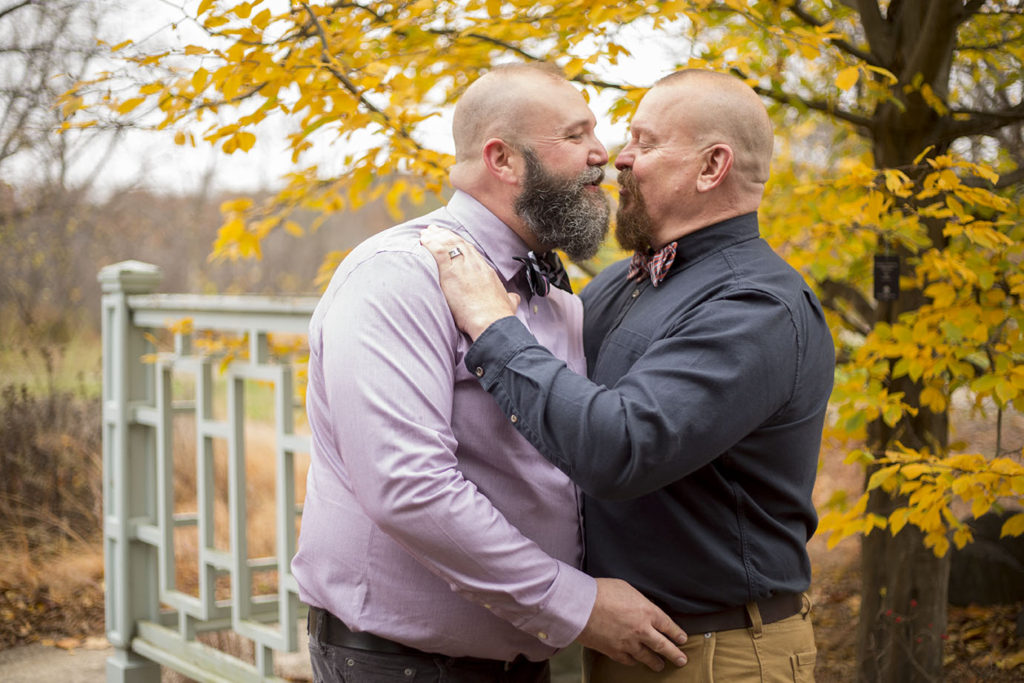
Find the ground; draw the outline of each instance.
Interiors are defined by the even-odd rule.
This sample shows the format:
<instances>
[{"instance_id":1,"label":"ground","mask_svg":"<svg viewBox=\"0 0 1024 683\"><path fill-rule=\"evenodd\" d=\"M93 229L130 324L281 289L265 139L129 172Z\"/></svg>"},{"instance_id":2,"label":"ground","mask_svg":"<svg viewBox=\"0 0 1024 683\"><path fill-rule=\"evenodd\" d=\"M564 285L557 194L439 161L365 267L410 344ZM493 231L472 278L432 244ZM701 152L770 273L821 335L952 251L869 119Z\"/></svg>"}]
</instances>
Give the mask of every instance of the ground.
<instances>
[{"instance_id":1,"label":"ground","mask_svg":"<svg viewBox=\"0 0 1024 683\"><path fill-rule=\"evenodd\" d=\"M85 546L68 548L62 554L44 555L23 548L20 553L0 553L0 681L102 681L103 661L108 653L103 635L102 551L98 538ZM817 536L808 544L814 572L811 593L818 650L816 677L819 683L855 681L854 659L860 588L858 540L848 538L829 551L824 537ZM1017 633L1017 622L1024 609L1023 603L993 608L950 608L946 649L946 680L956 683L1004 683L1024 681L1024 641ZM839 488L855 493L860 489L862 475L857 468L841 464L841 448L832 446L819 474L815 495L817 505ZM984 451L990 447L986 436L971 432L971 428L984 432L982 426L971 422L956 435ZM556 683L572 683L576 657L571 653L559 659ZM1016 446L1024 442L1024 418L1015 414L1006 435ZM54 666L63 666L68 675L46 671ZM15 557L26 557L23 566L15 563Z\"/></svg>"}]
</instances>

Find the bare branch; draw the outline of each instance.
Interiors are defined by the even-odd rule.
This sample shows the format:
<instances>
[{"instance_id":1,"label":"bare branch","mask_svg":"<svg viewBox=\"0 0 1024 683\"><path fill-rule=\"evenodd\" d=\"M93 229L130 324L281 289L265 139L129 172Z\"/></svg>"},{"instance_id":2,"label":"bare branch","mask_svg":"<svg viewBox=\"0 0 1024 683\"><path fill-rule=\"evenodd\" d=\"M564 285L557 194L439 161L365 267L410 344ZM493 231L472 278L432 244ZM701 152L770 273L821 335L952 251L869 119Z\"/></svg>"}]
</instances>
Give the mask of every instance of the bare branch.
<instances>
[{"instance_id":1,"label":"bare branch","mask_svg":"<svg viewBox=\"0 0 1024 683\"><path fill-rule=\"evenodd\" d=\"M35 0L23 0L23 1L10 7L0 10L0 20L7 15L17 11L25 7L33 4Z\"/></svg>"},{"instance_id":2,"label":"bare branch","mask_svg":"<svg viewBox=\"0 0 1024 683\"><path fill-rule=\"evenodd\" d=\"M954 118L945 126L942 131L948 139L952 139L974 135L986 134L1014 123L1024 122L1024 101L1004 111L979 111L964 109L950 111ZM956 115L967 115L971 118L964 120L956 120Z\"/></svg>"}]
</instances>

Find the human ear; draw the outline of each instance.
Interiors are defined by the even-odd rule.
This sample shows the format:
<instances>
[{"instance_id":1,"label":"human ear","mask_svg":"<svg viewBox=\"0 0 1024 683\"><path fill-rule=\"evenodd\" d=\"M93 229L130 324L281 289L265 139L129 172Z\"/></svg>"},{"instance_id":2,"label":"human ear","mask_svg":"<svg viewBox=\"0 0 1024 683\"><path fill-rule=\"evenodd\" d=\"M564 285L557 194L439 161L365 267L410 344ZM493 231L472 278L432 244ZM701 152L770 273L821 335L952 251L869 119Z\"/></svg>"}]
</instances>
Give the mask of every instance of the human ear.
<instances>
[{"instance_id":1,"label":"human ear","mask_svg":"<svg viewBox=\"0 0 1024 683\"><path fill-rule=\"evenodd\" d=\"M707 192L719 186L726 178L733 164L734 156L732 149L727 144L716 144L704 151L702 164L696 182L698 192Z\"/></svg>"},{"instance_id":2,"label":"human ear","mask_svg":"<svg viewBox=\"0 0 1024 683\"><path fill-rule=\"evenodd\" d=\"M484 143L482 151L483 160L489 172L495 177L503 182L511 184L517 184L520 177L519 170L515 160L516 155L513 147L499 138L491 138Z\"/></svg>"}]
</instances>

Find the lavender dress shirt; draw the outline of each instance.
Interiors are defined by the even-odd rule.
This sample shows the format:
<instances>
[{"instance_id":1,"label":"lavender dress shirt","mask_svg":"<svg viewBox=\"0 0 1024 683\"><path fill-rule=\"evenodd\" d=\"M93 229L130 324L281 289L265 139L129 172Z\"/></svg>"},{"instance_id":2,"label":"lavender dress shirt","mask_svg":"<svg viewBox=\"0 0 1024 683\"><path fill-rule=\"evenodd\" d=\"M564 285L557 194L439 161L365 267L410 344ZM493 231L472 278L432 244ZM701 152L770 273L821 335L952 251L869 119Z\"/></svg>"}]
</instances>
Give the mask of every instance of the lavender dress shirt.
<instances>
[{"instance_id":1,"label":"lavender dress shirt","mask_svg":"<svg viewBox=\"0 0 1024 683\"><path fill-rule=\"evenodd\" d=\"M304 602L329 610L354 630L367 631L429 652L509 661L520 654L542 661L578 637L597 597L595 580L580 571L582 552L578 491L566 475L538 455L462 362L470 344L455 326L438 284L436 264L419 242L419 230L431 223L453 230L478 247L506 283L513 279L528 248L507 226L469 195L457 191L446 207L383 232L362 243L341 263L311 320L307 411L312 433L312 453L298 551L291 564ZM554 288L548 297L524 298L516 315L544 345L576 372L586 372L581 340L582 308L577 297Z\"/></svg>"}]
</instances>

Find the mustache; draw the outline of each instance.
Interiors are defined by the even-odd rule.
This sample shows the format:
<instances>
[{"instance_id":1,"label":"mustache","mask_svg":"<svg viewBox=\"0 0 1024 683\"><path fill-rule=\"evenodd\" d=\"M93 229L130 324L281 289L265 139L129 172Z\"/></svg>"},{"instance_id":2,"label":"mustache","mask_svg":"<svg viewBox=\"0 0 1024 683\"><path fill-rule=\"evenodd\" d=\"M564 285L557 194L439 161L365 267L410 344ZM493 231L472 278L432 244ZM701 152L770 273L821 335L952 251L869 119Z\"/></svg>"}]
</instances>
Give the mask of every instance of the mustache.
<instances>
[{"instance_id":1,"label":"mustache","mask_svg":"<svg viewBox=\"0 0 1024 683\"><path fill-rule=\"evenodd\" d=\"M617 178L620 188L626 189L628 191L635 191L637 187L637 183L631 169L627 168L619 171Z\"/></svg>"},{"instance_id":2,"label":"mustache","mask_svg":"<svg viewBox=\"0 0 1024 683\"><path fill-rule=\"evenodd\" d=\"M601 166L590 166L579 176L578 180L583 184L597 185L603 182L605 174L604 168Z\"/></svg>"}]
</instances>

